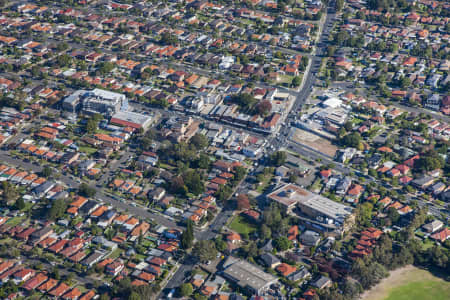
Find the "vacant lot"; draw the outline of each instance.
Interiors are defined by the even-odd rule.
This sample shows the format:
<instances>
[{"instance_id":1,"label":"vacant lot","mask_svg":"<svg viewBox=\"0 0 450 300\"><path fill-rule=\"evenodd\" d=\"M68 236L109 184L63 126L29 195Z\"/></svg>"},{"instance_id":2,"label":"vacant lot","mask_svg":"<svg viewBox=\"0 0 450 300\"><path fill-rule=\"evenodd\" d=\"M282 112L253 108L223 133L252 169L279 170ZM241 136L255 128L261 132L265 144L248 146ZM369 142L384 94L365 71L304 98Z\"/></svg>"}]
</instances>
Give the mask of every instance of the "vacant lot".
<instances>
[{"instance_id":1,"label":"vacant lot","mask_svg":"<svg viewBox=\"0 0 450 300\"><path fill-rule=\"evenodd\" d=\"M335 156L338 147L335 146L328 140L310 132L297 128L295 128L291 139L295 142L302 144L321 152L331 157Z\"/></svg>"},{"instance_id":2,"label":"vacant lot","mask_svg":"<svg viewBox=\"0 0 450 300\"><path fill-rule=\"evenodd\" d=\"M420 269L413 266L408 266L391 272L390 276L369 291L363 294L361 298L363 300L442 300L450 299L450 282L444 280L435 276L431 273L425 270Z\"/></svg>"}]
</instances>

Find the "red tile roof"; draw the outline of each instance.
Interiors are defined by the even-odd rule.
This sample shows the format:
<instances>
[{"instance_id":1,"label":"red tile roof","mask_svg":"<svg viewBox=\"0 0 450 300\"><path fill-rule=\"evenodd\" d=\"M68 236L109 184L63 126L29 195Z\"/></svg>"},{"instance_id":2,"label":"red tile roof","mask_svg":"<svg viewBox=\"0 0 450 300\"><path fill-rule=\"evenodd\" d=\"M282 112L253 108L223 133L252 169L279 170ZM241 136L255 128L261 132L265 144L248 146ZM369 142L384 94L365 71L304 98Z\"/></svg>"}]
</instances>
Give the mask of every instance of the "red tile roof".
<instances>
[{"instance_id":1,"label":"red tile roof","mask_svg":"<svg viewBox=\"0 0 450 300\"><path fill-rule=\"evenodd\" d=\"M279 273L285 277L286 277L293 273L297 270L296 267L290 265L285 263L282 263L276 267L276 269Z\"/></svg>"},{"instance_id":2,"label":"red tile roof","mask_svg":"<svg viewBox=\"0 0 450 300\"><path fill-rule=\"evenodd\" d=\"M443 242L447 240L450 236L450 229L448 228L446 228L442 230L441 231L436 233L432 235L431 236L432 239L437 240L441 242Z\"/></svg>"}]
</instances>

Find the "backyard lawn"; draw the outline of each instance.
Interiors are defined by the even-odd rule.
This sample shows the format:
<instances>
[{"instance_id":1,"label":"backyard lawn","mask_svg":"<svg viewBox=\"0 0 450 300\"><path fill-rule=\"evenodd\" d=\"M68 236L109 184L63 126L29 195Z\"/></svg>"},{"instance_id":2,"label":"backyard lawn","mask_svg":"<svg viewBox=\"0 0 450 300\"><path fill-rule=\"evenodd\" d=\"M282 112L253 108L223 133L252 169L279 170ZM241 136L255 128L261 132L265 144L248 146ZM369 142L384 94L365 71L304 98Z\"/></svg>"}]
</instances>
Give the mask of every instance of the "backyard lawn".
<instances>
[{"instance_id":1,"label":"backyard lawn","mask_svg":"<svg viewBox=\"0 0 450 300\"><path fill-rule=\"evenodd\" d=\"M293 77L294 76L284 75L280 75L280 77L278 83L284 84L283 83L290 85L291 85Z\"/></svg>"},{"instance_id":2,"label":"backyard lawn","mask_svg":"<svg viewBox=\"0 0 450 300\"><path fill-rule=\"evenodd\" d=\"M23 223L27 218L26 216L18 216L13 218L12 218L7 221L6 223L11 226L15 226Z\"/></svg>"},{"instance_id":3,"label":"backyard lawn","mask_svg":"<svg viewBox=\"0 0 450 300\"><path fill-rule=\"evenodd\" d=\"M229 227L232 230L240 234L249 234L254 232L255 230L256 232L256 226L252 224L247 222L242 216L238 215L237 215L230 224Z\"/></svg>"},{"instance_id":4,"label":"backyard lawn","mask_svg":"<svg viewBox=\"0 0 450 300\"><path fill-rule=\"evenodd\" d=\"M422 247L423 248L421 249L426 250L434 246L435 244L434 242L428 239L427 239L423 242Z\"/></svg>"},{"instance_id":5,"label":"backyard lawn","mask_svg":"<svg viewBox=\"0 0 450 300\"><path fill-rule=\"evenodd\" d=\"M88 155L90 155L96 152L98 151L96 150L98 149L87 146L80 146L79 149L79 151L86 153Z\"/></svg>"},{"instance_id":6,"label":"backyard lawn","mask_svg":"<svg viewBox=\"0 0 450 300\"><path fill-rule=\"evenodd\" d=\"M115 259L119 257L123 251L122 249L118 248L116 249L112 252L111 253L108 257L112 259Z\"/></svg>"}]
</instances>

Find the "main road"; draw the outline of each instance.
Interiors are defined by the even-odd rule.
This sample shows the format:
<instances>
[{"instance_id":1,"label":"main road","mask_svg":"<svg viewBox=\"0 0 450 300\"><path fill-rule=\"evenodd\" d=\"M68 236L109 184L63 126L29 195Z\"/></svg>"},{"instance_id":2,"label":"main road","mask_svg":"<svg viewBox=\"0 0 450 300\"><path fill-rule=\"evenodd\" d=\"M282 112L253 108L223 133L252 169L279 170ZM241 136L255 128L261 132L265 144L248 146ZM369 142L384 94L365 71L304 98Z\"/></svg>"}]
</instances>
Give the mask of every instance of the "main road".
<instances>
[{"instance_id":1,"label":"main road","mask_svg":"<svg viewBox=\"0 0 450 300\"><path fill-rule=\"evenodd\" d=\"M287 120L294 115L293 113L302 105L309 95L315 79L314 72L317 72L317 62L320 67L321 59L318 55L323 52L321 49L317 49L311 56L310 62L305 72L305 77L300 87L300 91L296 94L296 99L292 107L290 112L287 116ZM218 215L208 229L203 232L195 234L197 239L206 240L210 240L214 238L216 234L226 223L231 216L233 212L229 210L224 210L218 214ZM187 273L191 271L195 264L189 256L187 256L180 267L171 279L166 286L166 291L178 287L186 278ZM325 20L322 26L319 28L320 32L318 40L318 45L322 45L324 41L328 38L330 27L335 18L334 10L329 8L325 16ZM289 124L284 121L284 125L279 130L286 133L289 131ZM274 137L269 145L275 141Z\"/></svg>"},{"instance_id":2,"label":"main road","mask_svg":"<svg viewBox=\"0 0 450 300\"><path fill-rule=\"evenodd\" d=\"M326 46L331 29L336 17L334 6L334 1L331 1L327 9L327 13L324 17L324 21L319 23L319 33L318 38L316 41L316 46L310 56L310 60L304 74L303 79L298 92L294 93L296 98L289 111L289 112L281 122L280 130L273 134L268 143L269 146L275 146L272 148L277 149L277 145L286 145L289 134L291 121L293 121L297 113L310 95L316 79L316 75L321 65L322 57L326 50ZM278 133L280 137L277 142L275 138Z\"/></svg>"}]
</instances>

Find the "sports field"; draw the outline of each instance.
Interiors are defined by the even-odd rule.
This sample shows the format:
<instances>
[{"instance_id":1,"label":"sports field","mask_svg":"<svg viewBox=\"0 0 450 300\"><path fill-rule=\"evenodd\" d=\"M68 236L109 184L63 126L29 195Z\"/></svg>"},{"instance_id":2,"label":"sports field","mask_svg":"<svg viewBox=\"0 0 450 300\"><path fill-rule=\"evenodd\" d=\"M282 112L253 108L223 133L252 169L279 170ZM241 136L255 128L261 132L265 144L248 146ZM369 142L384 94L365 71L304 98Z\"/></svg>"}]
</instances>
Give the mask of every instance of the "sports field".
<instances>
[{"instance_id":1,"label":"sports field","mask_svg":"<svg viewBox=\"0 0 450 300\"><path fill-rule=\"evenodd\" d=\"M435 276L431 273L425 270L420 269L413 266L409 266L390 272L390 276L382 281L382 282L362 295L361 299L364 300L446 300L450 299L450 282Z\"/></svg>"}]
</instances>

